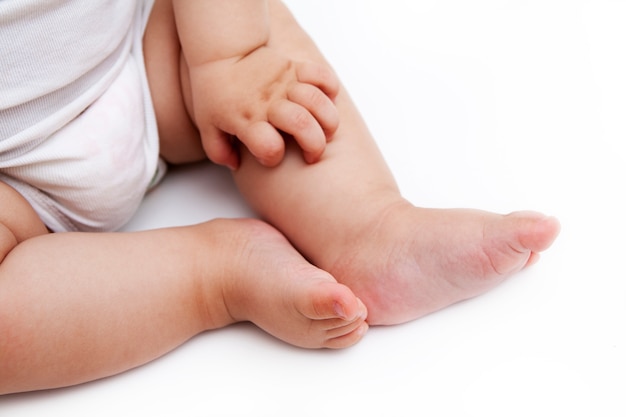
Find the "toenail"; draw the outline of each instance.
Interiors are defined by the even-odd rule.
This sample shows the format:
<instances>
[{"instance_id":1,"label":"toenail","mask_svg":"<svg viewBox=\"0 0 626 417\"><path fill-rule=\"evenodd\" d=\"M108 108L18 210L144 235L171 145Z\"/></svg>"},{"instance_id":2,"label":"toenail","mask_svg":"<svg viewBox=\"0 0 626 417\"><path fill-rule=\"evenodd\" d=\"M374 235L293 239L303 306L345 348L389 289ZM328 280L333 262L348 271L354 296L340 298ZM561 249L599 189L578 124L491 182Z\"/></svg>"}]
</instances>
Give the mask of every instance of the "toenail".
<instances>
[{"instance_id":1,"label":"toenail","mask_svg":"<svg viewBox=\"0 0 626 417\"><path fill-rule=\"evenodd\" d=\"M343 308L341 304L337 302L335 302L334 305L334 310L337 316L343 319L346 319L347 317Z\"/></svg>"}]
</instances>

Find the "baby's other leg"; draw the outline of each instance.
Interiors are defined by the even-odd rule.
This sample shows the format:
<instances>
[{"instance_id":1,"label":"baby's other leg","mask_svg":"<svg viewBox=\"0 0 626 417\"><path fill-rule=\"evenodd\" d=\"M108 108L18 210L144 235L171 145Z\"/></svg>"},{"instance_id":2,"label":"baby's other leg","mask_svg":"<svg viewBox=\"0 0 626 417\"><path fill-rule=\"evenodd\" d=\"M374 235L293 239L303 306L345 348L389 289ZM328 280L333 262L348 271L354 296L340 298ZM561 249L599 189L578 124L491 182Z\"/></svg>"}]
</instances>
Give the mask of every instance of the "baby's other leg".
<instances>
[{"instance_id":1,"label":"baby's other leg","mask_svg":"<svg viewBox=\"0 0 626 417\"><path fill-rule=\"evenodd\" d=\"M351 288L367 304L369 324L394 324L417 318L458 301L475 296L498 284L505 278L537 260L538 253L548 248L559 232L557 220L536 213L520 212L505 216L474 210L439 210L418 208L403 199L372 137L346 92L342 89L336 99L341 123L320 162L307 166L292 145L283 163L275 169L265 169L242 149L242 166L235 176L240 189L259 213L286 235L307 258ZM271 0L272 31L270 45L283 50L295 59L324 60L317 49L280 2Z\"/></svg>"},{"instance_id":2,"label":"baby's other leg","mask_svg":"<svg viewBox=\"0 0 626 417\"><path fill-rule=\"evenodd\" d=\"M25 240L9 252L0 267L0 394L67 386L115 374L145 363L169 351L200 332L225 326L238 321L251 321L275 336L298 346L340 348L355 344L367 330L365 308L347 287L337 283L330 275L310 265L296 252L282 235L270 226L257 220L215 220L201 225L131 233L70 233L48 234Z\"/></svg>"},{"instance_id":3,"label":"baby's other leg","mask_svg":"<svg viewBox=\"0 0 626 417\"><path fill-rule=\"evenodd\" d=\"M156 0L149 19L144 36L144 58L153 102L157 119L160 142L160 154L168 163L177 164L206 160L206 155L201 144L199 132L195 128L187 112L181 89L180 67L181 49L178 37L173 13L172 0Z\"/></svg>"}]
</instances>

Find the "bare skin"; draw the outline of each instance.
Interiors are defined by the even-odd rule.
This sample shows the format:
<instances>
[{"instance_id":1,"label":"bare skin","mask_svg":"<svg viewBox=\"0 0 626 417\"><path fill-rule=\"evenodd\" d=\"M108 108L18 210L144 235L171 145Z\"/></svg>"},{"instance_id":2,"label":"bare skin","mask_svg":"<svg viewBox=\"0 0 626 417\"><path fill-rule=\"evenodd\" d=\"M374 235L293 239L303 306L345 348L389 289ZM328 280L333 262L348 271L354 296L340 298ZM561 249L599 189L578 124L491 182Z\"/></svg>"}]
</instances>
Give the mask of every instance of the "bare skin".
<instances>
[{"instance_id":1,"label":"bare skin","mask_svg":"<svg viewBox=\"0 0 626 417\"><path fill-rule=\"evenodd\" d=\"M250 321L274 336L291 344L307 348L345 348L359 341L367 330L367 309L351 290L305 260L276 228L257 220L214 220L200 225L129 233L50 233L25 199L9 186L0 182L0 362L0 394L68 386L112 375L143 364L169 351L200 332L242 321ZM163 113L156 99L160 127L180 134L180 125L167 126L168 117L178 120L179 113ZM173 159L189 160L201 146L180 147L173 145ZM147 34L161 33L158 12L151 18ZM159 73L167 79L177 81L177 64ZM182 99L180 92L173 92L164 102L173 103ZM157 43L152 45L158 50L172 51ZM147 51L153 50L148 41Z\"/></svg>"},{"instance_id":2,"label":"bare skin","mask_svg":"<svg viewBox=\"0 0 626 417\"><path fill-rule=\"evenodd\" d=\"M338 283L327 273L311 265L271 226L256 220L215 220L201 225L130 233L76 233L44 234L25 240L13 248L0 265L0 364L0 394L66 386L112 375L150 361L174 348L198 333L242 321L251 321L269 333L289 343L306 348L342 348L356 343L367 330L366 309L348 288Z\"/></svg>"},{"instance_id":3,"label":"bare skin","mask_svg":"<svg viewBox=\"0 0 626 417\"><path fill-rule=\"evenodd\" d=\"M410 320L483 292L537 259L538 253L548 247L558 233L558 221L540 214L522 212L506 216L476 211L421 209L403 199L371 136L345 91L341 87L335 101L341 123L318 163L310 165L303 161L301 150L289 141L283 162L277 168L267 168L242 147L240 168L234 173L238 185L252 206L277 229L257 220L216 220L196 226L131 233L91 234L83 233L49 234L30 206L6 184L0 184L0 313L0 394L70 385L118 373L154 359L198 333L246 319L287 342L306 347L348 347L361 339L369 324L393 324ZM146 35L146 63L154 96L164 158L177 163L207 158L190 115L193 102L190 92L177 88L188 84L173 23L161 9L169 3L157 1ZM270 2L271 29L270 46L291 57L327 65L317 50L281 3Z\"/></svg>"},{"instance_id":4,"label":"bare skin","mask_svg":"<svg viewBox=\"0 0 626 417\"><path fill-rule=\"evenodd\" d=\"M195 105L190 113L199 131L204 150L210 159L236 170L239 164L238 153L231 144L233 135L265 166L274 166L282 160L284 152L284 142L280 132L288 133L296 140L307 162L316 162L323 152L328 136L336 130L338 119L336 109L331 100L337 92L338 80L327 66L308 61L298 61L268 46L270 32L268 0L202 0L174 0L167 5L158 8L171 7L176 23L176 30L185 59L187 82Z\"/></svg>"},{"instance_id":5,"label":"bare skin","mask_svg":"<svg viewBox=\"0 0 626 417\"><path fill-rule=\"evenodd\" d=\"M234 174L238 186L251 205L268 221L282 232L306 258L352 289L368 308L368 323L372 325L400 323L415 319L459 301L481 294L537 260L539 252L548 248L558 234L560 225L556 219L531 212L517 212L506 216L474 210L441 210L416 207L402 197L364 122L344 89L340 88L335 101L340 117L340 124L319 162L311 165L305 162L293 142L288 141L286 157L277 168L267 168L241 145L241 166ZM279 1L270 1L271 30L269 46L293 58L327 64L311 40ZM179 137L163 136L162 141L170 146L173 141L183 148L195 147L193 137L184 142ZM182 99L192 115L195 104L190 91L183 88ZM181 69L182 85L189 87L183 55ZM175 122L188 128L193 125L192 118Z\"/></svg>"}]
</instances>

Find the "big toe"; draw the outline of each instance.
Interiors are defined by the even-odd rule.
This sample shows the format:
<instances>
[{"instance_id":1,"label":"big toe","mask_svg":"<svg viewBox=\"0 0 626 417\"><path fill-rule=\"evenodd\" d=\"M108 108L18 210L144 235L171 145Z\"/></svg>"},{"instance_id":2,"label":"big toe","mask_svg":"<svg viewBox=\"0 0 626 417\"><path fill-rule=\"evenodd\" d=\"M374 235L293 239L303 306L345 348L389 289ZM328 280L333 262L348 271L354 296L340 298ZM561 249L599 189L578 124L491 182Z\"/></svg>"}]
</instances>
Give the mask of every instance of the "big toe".
<instances>
[{"instance_id":1,"label":"big toe","mask_svg":"<svg viewBox=\"0 0 626 417\"><path fill-rule=\"evenodd\" d=\"M540 213L524 211L525 212L514 212L504 217L509 223L509 230L513 239L512 245L517 249L521 251L528 250L535 253L542 252L550 247L560 232L560 223L556 218L544 215Z\"/></svg>"},{"instance_id":2,"label":"big toe","mask_svg":"<svg viewBox=\"0 0 626 417\"><path fill-rule=\"evenodd\" d=\"M539 213L525 211L523 212L516 212L500 217L485 225L484 236L484 249L490 260L492 268L502 276L506 276L534 263L539 259L539 252L546 250L551 245L558 235L560 227L558 220Z\"/></svg>"},{"instance_id":3,"label":"big toe","mask_svg":"<svg viewBox=\"0 0 626 417\"><path fill-rule=\"evenodd\" d=\"M332 319L339 319L347 321L352 321L360 317L364 319L367 315L366 308L348 287L333 281L324 281L316 283L309 288L307 296L300 309L302 314L311 319L317 320Z\"/></svg>"}]
</instances>

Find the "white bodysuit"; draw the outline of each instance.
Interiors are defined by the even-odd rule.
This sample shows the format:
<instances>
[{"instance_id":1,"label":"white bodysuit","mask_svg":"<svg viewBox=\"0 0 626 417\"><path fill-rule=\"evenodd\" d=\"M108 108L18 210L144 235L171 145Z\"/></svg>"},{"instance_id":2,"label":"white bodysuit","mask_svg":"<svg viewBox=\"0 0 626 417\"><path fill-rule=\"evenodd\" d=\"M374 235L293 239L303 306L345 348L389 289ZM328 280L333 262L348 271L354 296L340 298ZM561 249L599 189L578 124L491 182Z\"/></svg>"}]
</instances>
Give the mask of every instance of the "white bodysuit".
<instances>
[{"instance_id":1,"label":"white bodysuit","mask_svg":"<svg viewBox=\"0 0 626 417\"><path fill-rule=\"evenodd\" d=\"M0 180L12 186L27 199L48 227L54 231L104 231L117 229L127 222L138 207L156 172L159 151L156 123L145 72L142 49L142 36L152 4L152 0L1 0L0 5L0 140Z\"/></svg>"}]
</instances>

